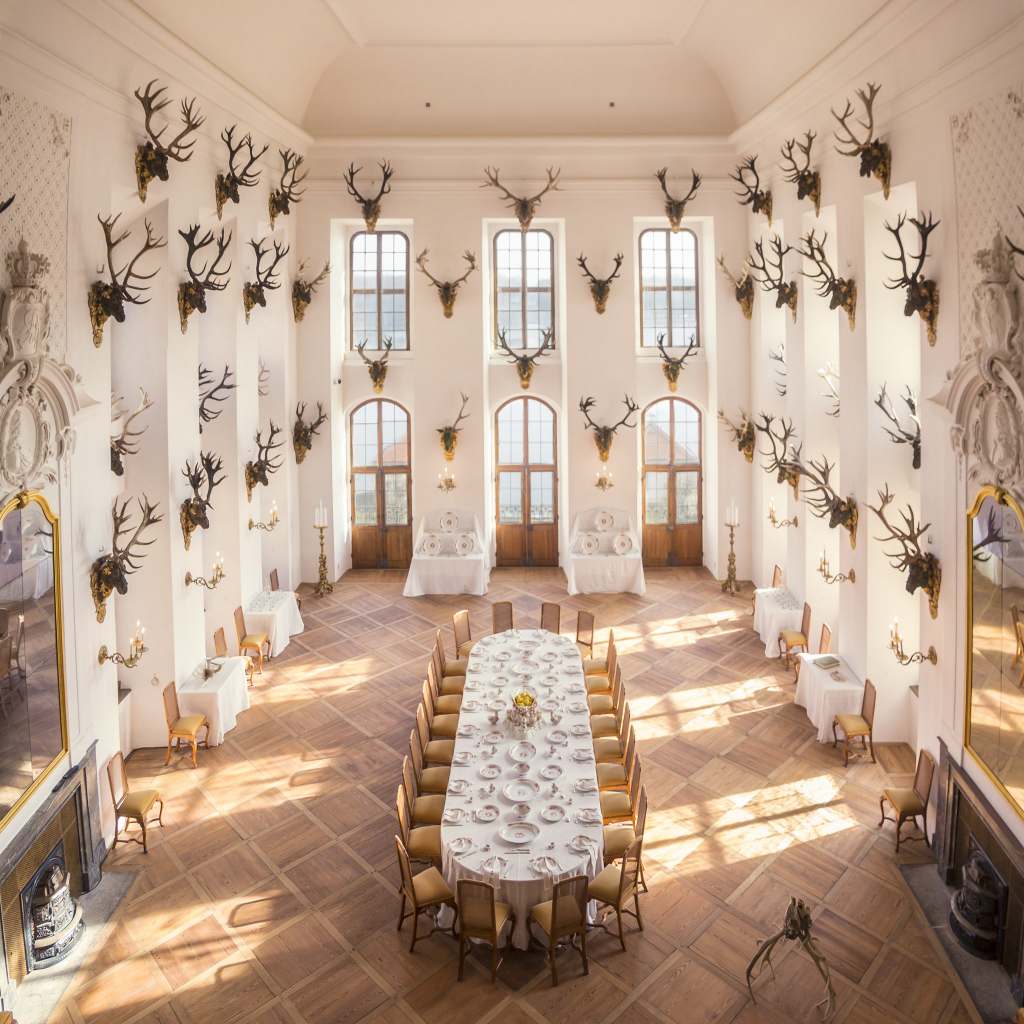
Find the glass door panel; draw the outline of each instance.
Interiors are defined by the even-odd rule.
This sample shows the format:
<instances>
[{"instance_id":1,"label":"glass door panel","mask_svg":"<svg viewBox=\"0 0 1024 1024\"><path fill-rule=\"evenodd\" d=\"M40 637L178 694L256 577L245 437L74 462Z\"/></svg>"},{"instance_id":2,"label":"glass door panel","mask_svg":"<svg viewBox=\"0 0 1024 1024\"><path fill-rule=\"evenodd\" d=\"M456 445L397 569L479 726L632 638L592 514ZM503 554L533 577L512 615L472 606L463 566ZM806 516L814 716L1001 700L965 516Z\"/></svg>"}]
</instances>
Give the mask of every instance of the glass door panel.
<instances>
[{"instance_id":1,"label":"glass door panel","mask_svg":"<svg viewBox=\"0 0 1024 1024\"><path fill-rule=\"evenodd\" d=\"M361 526L374 526L378 523L377 479L375 473L356 473L353 478L354 492L354 525Z\"/></svg>"},{"instance_id":2,"label":"glass door panel","mask_svg":"<svg viewBox=\"0 0 1024 1024\"><path fill-rule=\"evenodd\" d=\"M523 486L522 473L515 471L500 471L499 478L498 522L504 524L522 524L524 520Z\"/></svg>"},{"instance_id":3,"label":"glass door panel","mask_svg":"<svg viewBox=\"0 0 1024 1024\"><path fill-rule=\"evenodd\" d=\"M551 523L555 522L554 497L554 473L550 471L530 471L530 520L532 524L545 523Z\"/></svg>"}]
</instances>

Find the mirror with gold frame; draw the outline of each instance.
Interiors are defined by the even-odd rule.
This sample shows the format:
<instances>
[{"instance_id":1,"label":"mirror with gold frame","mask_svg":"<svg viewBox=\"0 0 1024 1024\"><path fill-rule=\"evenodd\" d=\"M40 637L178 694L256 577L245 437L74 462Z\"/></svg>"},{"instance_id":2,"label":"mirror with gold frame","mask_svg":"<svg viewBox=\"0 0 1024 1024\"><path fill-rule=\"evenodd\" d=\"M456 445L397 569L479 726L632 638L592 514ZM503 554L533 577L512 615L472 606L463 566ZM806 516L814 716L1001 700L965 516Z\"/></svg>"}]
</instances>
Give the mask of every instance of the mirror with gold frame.
<instances>
[{"instance_id":1,"label":"mirror with gold frame","mask_svg":"<svg viewBox=\"0 0 1024 1024\"><path fill-rule=\"evenodd\" d=\"M6 825L15 812L67 753L67 733L65 705L60 570L60 537L58 521L43 493L22 491L0 509L0 828Z\"/></svg>"},{"instance_id":2,"label":"mirror with gold frame","mask_svg":"<svg viewBox=\"0 0 1024 1024\"><path fill-rule=\"evenodd\" d=\"M989 485L981 489L967 517L968 598L967 613L969 643L966 693L965 746L1024 818L1024 511L1006 491Z\"/></svg>"}]
</instances>

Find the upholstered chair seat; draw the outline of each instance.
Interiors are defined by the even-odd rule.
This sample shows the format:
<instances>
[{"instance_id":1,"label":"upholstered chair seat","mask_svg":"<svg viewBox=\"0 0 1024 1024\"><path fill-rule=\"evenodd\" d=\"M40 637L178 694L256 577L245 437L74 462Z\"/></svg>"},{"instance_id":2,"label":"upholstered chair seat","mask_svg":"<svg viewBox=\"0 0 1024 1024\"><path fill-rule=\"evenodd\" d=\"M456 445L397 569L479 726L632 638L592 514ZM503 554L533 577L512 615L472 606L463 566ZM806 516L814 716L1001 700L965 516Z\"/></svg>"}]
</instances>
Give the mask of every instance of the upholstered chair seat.
<instances>
[{"instance_id":1,"label":"upholstered chair seat","mask_svg":"<svg viewBox=\"0 0 1024 1024\"><path fill-rule=\"evenodd\" d=\"M927 803L912 789L883 789L883 795L896 811L904 815L921 815L924 811Z\"/></svg>"},{"instance_id":2,"label":"upholstered chair seat","mask_svg":"<svg viewBox=\"0 0 1024 1024\"><path fill-rule=\"evenodd\" d=\"M632 810L629 793L617 790L600 793L600 803L602 815L606 823L624 820L632 820Z\"/></svg>"},{"instance_id":3,"label":"upholstered chair seat","mask_svg":"<svg viewBox=\"0 0 1024 1024\"><path fill-rule=\"evenodd\" d=\"M439 825L414 826L408 834L407 847L410 857L415 860L441 862L441 831Z\"/></svg>"},{"instance_id":4,"label":"upholstered chair seat","mask_svg":"<svg viewBox=\"0 0 1024 1024\"><path fill-rule=\"evenodd\" d=\"M588 705L590 716L610 715L614 713L614 706L611 691L588 695Z\"/></svg>"},{"instance_id":5,"label":"upholstered chair seat","mask_svg":"<svg viewBox=\"0 0 1024 1024\"><path fill-rule=\"evenodd\" d=\"M871 726L860 714L846 713L836 714L836 720L839 727L848 737L856 737L868 735L871 731Z\"/></svg>"},{"instance_id":6,"label":"upholstered chair seat","mask_svg":"<svg viewBox=\"0 0 1024 1024\"><path fill-rule=\"evenodd\" d=\"M450 776L451 767L435 766L423 768L419 776L419 788L425 795L438 794L443 795L447 792Z\"/></svg>"},{"instance_id":7,"label":"upholstered chair seat","mask_svg":"<svg viewBox=\"0 0 1024 1024\"><path fill-rule=\"evenodd\" d=\"M445 675L440 682L439 688L441 696L462 695L465 687L465 677L464 673Z\"/></svg>"},{"instance_id":8,"label":"upholstered chair seat","mask_svg":"<svg viewBox=\"0 0 1024 1024\"><path fill-rule=\"evenodd\" d=\"M114 848L120 842L138 843L143 846L144 852L148 854L147 826L154 820L162 829L163 800L159 791L154 789L131 791L122 753L118 749L107 764L107 772L111 795L115 810ZM141 828L141 839L133 837L124 837L127 833L127 826L132 820ZM159 803L159 813L155 819L147 818L156 803ZM122 817L126 822L124 832L119 828Z\"/></svg>"},{"instance_id":9,"label":"upholstered chair seat","mask_svg":"<svg viewBox=\"0 0 1024 1024\"><path fill-rule=\"evenodd\" d=\"M603 831L603 853L606 864L621 859L636 837L635 831L632 825L626 824L615 824L606 826Z\"/></svg>"},{"instance_id":10,"label":"upholstered chair seat","mask_svg":"<svg viewBox=\"0 0 1024 1024\"><path fill-rule=\"evenodd\" d=\"M596 760L598 764L621 762L623 758L622 746L617 736L606 736L594 740L593 746Z\"/></svg>"},{"instance_id":11,"label":"upholstered chair seat","mask_svg":"<svg viewBox=\"0 0 1024 1024\"><path fill-rule=\"evenodd\" d=\"M436 868L431 867L415 875L412 880L413 889L416 899L416 903L419 908L453 901L453 895L451 890L440 873Z\"/></svg>"},{"instance_id":12,"label":"upholstered chair seat","mask_svg":"<svg viewBox=\"0 0 1024 1024\"><path fill-rule=\"evenodd\" d=\"M619 729L619 722L614 714L592 716L590 720L591 730L592 736L596 739L613 736L617 736Z\"/></svg>"},{"instance_id":13,"label":"upholstered chair seat","mask_svg":"<svg viewBox=\"0 0 1024 1024\"><path fill-rule=\"evenodd\" d=\"M797 646L806 647L807 641L805 634L798 630L787 629L780 632L780 636L787 646L791 648Z\"/></svg>"},{"instance_id":14,"label":"upholstered chair seat","mask_svg":"<svg viewBox=\"0 0 1024 1024\"><path fill-rule=\"evenodd\" d=\"M160 798L160 792L154 788L127 792L116 808L118 815L138 821L142 820Z\"/></svg>"},{"instance_id":15,"label":"upholstered chair seat","mask_svg":"<svg viewBox=\"0 0 1024 1024\"><path fill-rule=\"evenodd\" d=\"M424 748L424 759L428 765L439 766L450 766L454 752L454 739L443 739L437 740L431 739Z\"/></svg>"},{"instance_id":16,"label":"upholstered chair seat","mask_svg":"<svg viewBox=\"0 0 1024 1024\"><path fill-rule=\"evenodd\" d=\"M589 897L618 908L621 868L615 864L609 864L589 883L588 890Z\"/></svg>"},{"instance_id":17,"label":"upholstered chair seat","mask_svg":"<svg viewBox=\"0 0 1024 1024\"><path fill-rule=\"evenodd\" d=\"M552 928L552 920L554 905L553 901L549 900L534 906L529 913L531 917L546 935L550 936ZM567 926L580 925L582 919L577 906L566 906L561 910L560 925Z\"/></svg>"},{"instance_id":18,"label":"upholstered chair seat","mask_svg":"<svg viewBox=\"0 0 1024 1024\"><path fill-rule=\"evenodd\" d=\"M585 675L603 675L607 674L608 666L606 658L598 658L588 657L583 659L583 664Z\"/></svg>"},{"instance_id":19,"label":"upholstered chair seat","mask_svg":"<svg viewBox=\"0 0 1024 1024\"><path fill-rule=\"evenodd\" d=\"M445 796L438 794L425 794L415 797L412 806L412 816L414 826L427 825L440 825L445 803Z\"/></svg>"},{"instance_id":20,"label":"upholstered chair seat","mask_svg":"<svg viewBox=\"0 0 1024 1024\"><path fill-rule=\"evenodd\" d=\"M621 763L597 763L597 782L600 790L613 790L625 787L627 782L625 765Z\"/></svg>"},{"instance_id":21,"label":"upholstered chair seat","mask_svg":"<svg viewBox=\"0 0 1024 1024\"><path fill-rule=\"evenodd\" d=\"M435 701L435 710L438 715L458 715L460 711L462 702L462 696L457 694L440 694Z\"/></svg>"},{"instance_id":22,"label":"upholstered chair seat","mask_svg":"<svg viewBox=\"0 0 1024 1024\"><path fill-rule=\"evenodd\" d=\"M457 732L459 720L459 715L455 714L441 714L435 716L430 724L430 730L432 739L440 739L453 740Z\"/></svg>"},{"instance_id":23,"label":"upholstered chair seat","mask_svg":"<svg viewBox=\"0 0 1024 1024\"><path fill-rule=\"evenodd\" d=\"M585 677L585 683L588 695L604 693L611 694L611 682L607 675L589 675Z\"/></svg>"}]
</instances>

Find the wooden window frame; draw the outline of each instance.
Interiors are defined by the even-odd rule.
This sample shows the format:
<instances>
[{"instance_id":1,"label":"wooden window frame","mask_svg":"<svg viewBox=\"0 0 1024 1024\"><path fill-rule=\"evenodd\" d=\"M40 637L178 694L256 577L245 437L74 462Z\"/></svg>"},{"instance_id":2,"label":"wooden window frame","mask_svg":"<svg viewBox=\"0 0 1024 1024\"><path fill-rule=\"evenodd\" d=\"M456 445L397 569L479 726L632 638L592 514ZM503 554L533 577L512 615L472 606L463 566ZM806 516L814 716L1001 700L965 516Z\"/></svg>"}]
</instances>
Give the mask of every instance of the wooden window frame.
<instances>
[{"instance_id":1,"label":"wooden window frame","mask_svg":"<svg viewBox=\"0 0 1024 1024\"><path fill-rule=\"evenodd\" d=\"M552 342L552 350L557 347L555 241L553 234L545 228L530 228L527 232L517 228L501 228L494 232L491 242L492 266L492 345L494 350L500 351L498 340L498 294L519 294L521 298L521 326L523 345L518 347L510 342L510 348L516 351L526 351L535 347L528 342L527 316L528 312L527 296L532 293L541 294L546 292L550 294ZM550 288L528 287L526 283L526 238L532 233L546 235L550 246L551 283ZM497 240L505 233L521 235L521 284L518 289L500 288L498 282L498 251Z\"/></svg>"},{"instance_id":2,"label":"wooden window frame","mask_svg":"<svg viewBox=\"0 0 1024 1024\"><path fill-rule=\"evenodd\" d=\"M671 261L671 237L673 233L669 228L651 227L641 230L637 238L639 303L640 349L656 349L656 343L645 343L644 304L645 293L665 292L667 300L666 348L683 348L689 345L689 337L678 340L673 337L672 316L673 311L672 300L673 289L671 285L672 268ZM643 236L653 232L664 232L666 239L666 284L664 288L644 285ZM694 246L694 282L693 287L696 322L694 333L696 341L695 348L702 348L700 260L700 237L692 228L681 228L681 232L688 234L692 237Z\"/></svg>"},{"instance_id":3,"label":"wooden window frame","mask_svg":"<svg viewBox=\"0 0 1024 1024\"><path fill-rule=\"evenodd\" d=\"M349 416L350 502L351 523L353 528L381 528L385 526L412 526L411 502L412 498L411 459L411 414L402 404L386 398L371 398L360 403L352 409ZM383 461L383 420L380 411L385 402L402 410L406 418L408 459L404 466L384 466ZM358 411L372 404L378 405L377 424L377 465L373 467L355 465L354 454L354 421ZM402 524L387 524L385 520L385 499L386 491L384 479L388 474L406 474L407 522ZM357 523L355 502L356 496L355 479L357 475L380 477L376 486L377 506L377 521L373 523Z\"/></svg>"},{"instance_id":4,"label":"wooden window frame","mask_svg":"<svg viewBox=\"0 0 1024 1024\"><path fill-rule=\"evenodd\" d=\"M552 522L539 525L557 525L559 517L558 488L558 433L557 412L549 403L538 397L520 395L506 400L494 411L495 439L495 472L494 477L495 499L495 524L507 526L521 525L526 526L532 523L529 514L529 473L533 471L541 472L550 471L552 475ZM529 432L528 403L532 399L548 409L552 417L552 463L530 463L529 458ZM515 402L524 402L523 431L523 461L519 463L500 463L501 438L500 413ZM502 472L518 472L522 475L523 491L523 520L519 523L503 523L500 518L500 478Z\"/></svg>"},{"instance_id":5,"label":"wooden window frame","mask_svg":"<svg viewBox=\"0 0 1024 1024\"><path fill-rule=\"evenodd\" d=\"M704 420L702 412L695 404L677 396L669 396L653 400L644 410L641 419L642 465L642 525L675 527L688 525L701 526L703 519L703 442ZM675 450L676 426L675 405L669 404L669 463L647 463L646 419L649 411L661 402L679 403L692 409L697 414L698 436L698 462L675 462ZM679 472L694 472L698 473L698 502L696 523L677 523L676 496L676 478ZM648 523L646 519L647 504L646 499L648 473L665 473L668 478L668 517L666 523Z\"/></svg>"},{"instance_id":6,"label":"wooden window frame","mask_svg":"<svg viewBox=\"0 0 1024 1024\"><path fill-rule=\"evenodd\" d=\"M357 291L354 287L354 246L357 238L371 235L378 238L387 235L398 235L405 241L405 282L404 295L406 344L404 348L392 348L394 352L411 352L410 290L411 284L410 258L411 246L409 237L402 231L395 229L383 229L372 233L362 230L353 232L349 240L348 261L348 305L349 349L355 352L360 342L356 339L354 325L354 297ZM376 289L358 289L359 294L375 294L378 343L372 350L368 344L366 351L383 352L384 335L382 325L382 296L401 294L397 289L382 289L381 248L378 240L376 279Z\"/></svg>"}]
</instances>

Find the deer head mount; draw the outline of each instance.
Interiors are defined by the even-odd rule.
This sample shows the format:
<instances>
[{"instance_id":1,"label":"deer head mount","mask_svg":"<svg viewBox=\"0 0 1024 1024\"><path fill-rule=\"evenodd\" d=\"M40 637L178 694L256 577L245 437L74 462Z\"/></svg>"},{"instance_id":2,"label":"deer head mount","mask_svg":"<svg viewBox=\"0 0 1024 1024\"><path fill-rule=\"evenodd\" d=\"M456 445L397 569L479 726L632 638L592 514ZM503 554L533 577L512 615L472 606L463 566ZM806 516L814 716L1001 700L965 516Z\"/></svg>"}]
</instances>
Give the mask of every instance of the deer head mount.
<instances>
[{"instance_id":1,"label":"deer head mount","mask_svg":"<svg viewBox=\"0 0 1024 1024\"><path fill-rule=\"evenodd\" d=\"M388 360L393 344L391 338L385 338L383 354L376 359L371 360L366 356L365 351L368 341L364 339L357 347L357 352L368 369L368 373L375 393L382 393L388 370Z\"/></svg>"},{"instance_id":2,"label":"deer head mount","mask_svg":"<svg viewBox=\"0 0 1024 1024\"><path fill-rule=\"evenodd\" d=\"M770 228L772 221L772 210L773 206L771 189L761 190L760 181L756 166L757 155L746 157L736 168L736 172L729 176L740 185L741 191L734 193L740 200L740 205L749 205L753 214L765 213Z\"/></svg>"},{"instance_id":3,"label":"deer head mount","mask_svg":"<svg viewBox=\"0 0 1024 1024\"><path fill-rule=\"evenodd\" d=\"M901 548L898 552L885 552L892 567L907 574L906 591L911 594L922 588L928 596L931 618L937 618L942 575L939 560L933 553L922 551L920 539L930 527L931 523L919 524L911 507L907 506L906 512L899 512L903 522L902 528L890 522L887 515L887 508L895 499L887 484L879 493L879 506L868 506L878 517L886 531L885 536L875 538L883 543L897 542Z\"/></svg>"},{"instance_id":4,"label":"deer head mount","mask_svg":"<svg viewBox=\"0 0 1024 1024\"><path fill-rule=\"evenodd\" d=\"M1009 235L1005 235L1005 240L1012 254L1024 256L1024 247L1016 245L1010 238ZM1016 276L1024 281L1024 275L1013 260L1013 255L1011 255L1011 260ZM1018 206L1017 209L1023 219L1024 217L1024 207ZM12 200L8 201L8 206L10 201L14 201L12 196Z\"/></svg>"},{"instance_id":5,"label":"deer head mount","mask_svg":"<svg viewBox=\"0 0 1024 1024\"><path fill-rule=\"evenodd\" d=\"M900 274L886 282L886 287L892 290L903 288L907 291L903 315L910 317L917 313L926 325L928 342L933 347L936 342L936 332L939 309L939 288L936 282L923 276L924 262L928 256L927 247L929 236L941 222L935 221L930 212L923 216L909 218L909 223L918 231L919 251L913 255L906 252L901 232L908 219L904 213L898 216L895 226L885 223L885 229L893 235L898 249L896 256L883 253L886 258L900 264ZM908 263L914 264L912 270Z\"/></svg>"},{"instance_id":6,"label":"deer head mount","mask_svg":"<svg viewBox=\"0 0 1024 1024\"><path fill-rule=\"evenodd\" d=\"M850 331L855 329L857 294L856 281L852 278L837 277L824 251L828 236L826 231L819 241L813 229L801 238L800 254L808 261L815 265L815 269L809 273L802 271L803 276L810 278L814 281L819 296L829 299L829 310L841 309L847 314Z\"/></svg>"},{"instance_id":7,"label":"deer head mount","mask_svg":"<svg viewBox=\"0 0 1024 1024\"><path fill-rule=\"evenodd\" d=\"M382 211L381 202L382 198L391 191L390 180L395 172L387 160L378 163L381 173L381 181L376 195L368 198L363 196L355 185L355 177L363 169L351 163L343 175L347 190L360 208L367 232L374 233Z\"/></svg>"},{"instance_id":8,"label":"deer head mount","mask_svg":"<svg viewBox=\"0 0 1024 1024\"><path fill-rule=\"evenodd\" d=\"M273 240L273 257L269 248L265 248L266 237L258 241L250 239L250 245L254 251L256 259L255 268L255 281L245 281L243 287L243 305L246 323L249 323L251 311L257 306L265 308L267 304L267 292L280 288L277 271L278 264L289 254L290 246L283 246ZM269 258L269 262L264 265L264 260Z\"/></svg>"},{"instance_id":9,"label":"deer head mount","mask_svg":"<svg viewBox=\"0 0 1024 1024\"><path fill-rule=\"evenodd\" d=\"M619 253L614 257L614 268L611 274L605 278L597 278L589 269L585 258L582 252L577 259L577 263L580 269L589 282L590 291L598 314L604 314L611 289L611 282L618 277L624 258L623 254Z\"/></svg>"},{"instance_id":10,"label":"deer head mount","mask_svg":"<svg viewBox=\"0 0 1024 1024\"><path fill-rule=\"evenodd\" d=\"M822 519L827 519L831 529L841 526L847 530L852 548L856 548L856 541L859 513L857 502L852 496L840 497L830 482L830 476L836 465L823 456L820 460L809 459L805 464L802 458L802 445L796 445L787 460L787 467L796 473L807 482L802 492L813 515Z\"/></svg>"},{"instance_id":11,"label":"deer head mount","mask_svg":"<svg viewBox=\"0 0 1024 1024\"><path fill-rule=\"evenodd\" d=\"M214 488L227 478L223 475L217 476L223 469L223 460L211 452L200 452L200 458L194 466L187 459L182 473L188 481L193 493L191 498L186 498L180 506L179 519L186 551L190 549L192 533L197 529L209 529L209 510L213 508L211 498Z\"/></svg>"},{"instance_id":12,"label":"deer head mount","mask_svg":"<svg viewBox=\"0 0 1024 1024\"><path fill-rule=\"evenodd\" d=\"M780 343L776 349L768 351L768 361L776 364L774 386L778 397L786 397L788 393L788 371L786 362L785 343Z\"/></svg>"},{"instance_id":13,"label":"deer head mount","mask_svg":"<svg viewBox=\"0 0 1024 1024\"><path fill-rule=\"evenodd\" d=\"M635 428L636 422L629 422L630 418L638 411L639 405L627 394L623 400L626 407L626 411L623 417L613 425L600 425L594 422L590 415L590 410L594 405L596 400L591 396L581 398L579 408L586 421L586 429L593 430L596 447L601 461L607 462L614 438L621 427Z\"/></svg>"},{"instance_id":14,"label":"deer head mount","mask_svg":"<svg viewBox=\"0 0 1024 1024\"><path fill-rule=\"evenodd\" d=\"M756 435L754 423L745 411L741 409L739 423L733 423L726 415L723 410L719 410L718 416L720 421L728 430L737 449L744 457L748 463L753 463L756 446Z\"/></svg>"},{"instance_id":15,"label":"deer head mount","mask_svg":"<svg viewBox=\"0 0 1024 1024\"><path fill-rule=\"evenodd\" d=\"M231 382L232 373L226 363L220 380L215 382L211 371L202 364L198 364L198 375L200 434L203 430L203 425L212 422L224 411L219 406L228 399L231 391L238 385Z\"/></svg>"},{"instance_id":16,"label":"deer head mount","mask_svg":"<svg viewBox=\"0 0 1024 1024\"><path fill-rule=\"evenodd\" d=\"M999 525L996 506L989 509L984 535L972 545L972 562L983 563L991 560L992 554L987 549L991 546L1007 544L1008 539L1003 533Z\"/></svg>"},{"instance_id":17,"label":"deer head mount","mask_svg":"<svg viewBox=\"0 0 1024 1024\"><path fill-rule=\"evenodd\" d=\"M295 323L302 322L307 308L311 302L318 287L330 274L330 263L326 262L320 272L315 278L307 279L302 274L307 264L304 260L299 265L292 288L293 319Z\"/></svg>"},{"instance_id":18,"label":"deer head mount","mask_svg":"<svg viewBox=\"0 0 1024 1024\"><path fill-rule=\"evenodd\" d=\"M892 426L883 428L890 439L895 445L910 444L912 456L912 466L916 470L921 468L921 425L917 410L917 397L908 385L902 397L902 401L906 405L910 423L906 428L894 408L892 400L887 393L887 386L884 382L874 403Z\"/></svg>"},{"instance_id":19,"label":"deer head mount","mask_svg":"<svg viewBox=\"0 0 1024 1024\"><path fill-rule=\"evenodd\" d=\"M270 192L268 199L268 211L271 229L273 230L276 218L283 215L290 215L292 205L300 202L305 190L297 188L305 179L309 171L298 173L304 158L290 149L278 150L283 166L278 187Z\"/></svg>"},{"instance_id":20,"label":"deer head mount","mask_svg":"<svg viewBox=\"0 0 1024 1024\"><path fill-rule=\"evenodd\" d=\"M262 439L262 431L257 431L255 438L257 449L257 457L247 462L244 468L244 479L247 499L250 503L256 485L269 486L269 478L281 465L282 459L273 453L283 445L283 441L277 439L281 429L270 420L268 437L265 443Z\"/></svg>"},{"instance_id":21,"label":"deer head mount","mask_svg":"<svg viewBox=\"0 0 1024 1024\"><path fill-rule=\"evenodd\" d=\"M508 345L505 329L499 326L498 331L498 339L499 347L506 352L509 358L509 362L515 364L521 387L525 390L529 388L537 360L554 348L553 331L549 329L542 332L542 342L536 351L531 355L524 352L517 352Z\"/></svg>"},{"instance_id":22,"label":"deer head mount","mask_svg":"<svg viewBox=\"0 0 1024 1024\"><path fill-rule=\"evenodd\" d=\"M180 284L178 290L178 307L181 332L186 334L190 315L195 312L207 313L206 293L223 291L228 286L231 261L225 266L221 265L232 242L232 234L222 228L216 240L212 229L199 237L200 226L196 223L186 231L178 230L187 245L186 268L189 280ZM203 254L203 250L214 244L217 254L209 253L214 257L197 269L193 262Z\"/></svg>"},{"instance_id":23,"label":"deer head mount","mask_svg":"<svg viewBox=\"0 0 1024 1024\"><path fill-rule=\"evenodd\" d=\"M131 234L130 228L114 237L114 231L121 214L109 218L97 217L102 228L106 246L106 264L109 281L97 280L91 284L88 294L88 304L94 345L98 348L102 343L104 326L111 316L118 323L124 323L126 314L126 305L144 305L150 300L142 297L149 287L144 282L151 280L159 272L159 268L147 274L135 269L140 259L150 252L166 246L165 240L154 235L150 222L145 220L146 237L142 247L119 269L115 262L115 251Z\"/></svg>"},{"instance_id":24,"label":"deer head mount","mask_svg":"<svg viewBox=\"0 0 1024 1024\"><path fill-rule=\"evenodd\" d=\"M125 471L124 457L139 454L139 439L148 428L132 430L133 423L154 404L144 389L139 387L139 404L129 414L121 407L122 398L112 399L111 420L123 419L120 431L110 436L110 464L112 472L117 476L123 476Z\"/></svg>"},{"instance_id":25,"label":"deer head mount","mask_svg":"<svg viewBox=\"0 0 1024 1024\"><path fill-rule=\"evenodd\" d=\"M680 199L670 193L667 184L668 167L664 167L655 173L665 197L664 209L672 232L678 232L681 228L682 221L688 203L696 196L702 181L701 177L695 170L691 169L692 177L691 188L685 197Z\"/></svg>"},{"instance_id":26,"label":"deer head mount","mask_svg":"<svg viewBox=\"0 0 1024 1024\"><path fill-rule=\"evenodd\" d=\"M516 196L501 184L499 178L499 168L486 167L484 172L487 180L481 187L485 188L490 187L498 189L507 201L507 206L512 209L520 225L522 231L528 231L543 197L548 191L559 190L558 181L560 173L560 169L547 168L547 182L540 192L532 196L526 197Z\"/></svg>"},{"instance_id":27,"label":"deer head mount","mask_svg":"<svg viewBox=\"0 0 1024 1024\"><path fill-rule=\"evenodd\" d=\"M674 357L668 352L664 344L665 334L658 334L656 342L660 354L662 370L667 382L670 392L676 392L678 384L678 379L687 362L698 350L696 335L691 333L688 345L682 356Z\"/></svg>"},{"instance_id":28,"label":"deer head mount","mask_svg":"<svg viewBox=\"0 0 1024 1024\"><path fill-rule=\"evenodd\" d=\"M457 416L454 422L437 429L445 459L450 462L454 457L459 435L461 429L460 423L469 416L464 412L470 398L464 393L460 393L461 405Z\"/></svg>"},{"instance_id":29,"label":"deer head mount","mask_svg":"<svg viewBox=\"0 0 1024 1024\"><path fill-rule=\"evenodd\" d=\"M293 428L293 448L297 463L301 464L312 447L313 437L319 434L319 429L328 419L327 413L324 411L322 403L317 401L317 417L308 422L304 420L305 403L298 403L296 407L296 421Z\"/></svg>"},{"instance_id":30,"label":"deer head mount","mask_svg":"<svg viewBox=\"0 0 1024 1024\"><path fill-rule=\"evenodd\" d=\"M476 269L476 258L474 253L468 250L464 251L463 258L467 264L467 268L462 276L454 280L442 281L432 275L427 268L429 249L424 249L416 258L417 267L429 280L436 290L443 308L443 314L445 318L451 318L459 289Z\"/></svg>"},{"instance_id":31,"label":"deer head mount","mask_svg":"<svg viewBox=\"0 0 1024 1024\"><path fill-rule=\"evenodd\" d=\"M811 152L816 133L812 131L805 132L804 142L798 142L795 138L786 141L781 148L782 160L781 167L786 181L797 186L797 196L799 200L811 199L817 216L820 212L821 190L821 181L819 172L810 168ZM793 153L798 149L801 155L799 159Z\"/></svg>"},{"instance_id":32,"label":"deer head mount","mask_svg":"<svg viewBox=\"0 0 1024 1024\"><path fill-rule=\"evenodd\" d=\"M221 219L224 206L229 201L235 204L240 204L240 189L254 187L259 184L260 172L252 170L269 147L265 145L256 153L251 134L247 133L235 144L234 133L237 128L236 124L227 128L222 132L221 137L228 151L228 170L217 174L215 181L215 194L217 217ZM243 147L249 152L243 163L240 155Z\"/></svg>"},{"instance_id":33,"label":"deer head mount","mask_svg":"<svg viewBox=\"0 0 1024 1024\"><path fill-rule=\"evenodd\" d=\"M180 106L180 118L184 128L166 143L162 141L170 124L166 124L159 131L155 131L152 122L153 116L166 108L172 100L165 97L166 88L162 86L153 90L157 80L153 79L141 90L137 89L133 92L144 112L147 141L135 149L135 167L139 200L145 203L149 184L155 178L165 182L169 179L169 161L187 162L191 157L196 138L190 138L204 123L205 119L196 109L196 99L182 100Z\"/></svg>"},{"instance_id":34,"label":"deer head mount","mask_svg":"<svg viewBox=\"0 0 1024 1024\"><path fill-rule=\"evenodd\" d=\"M112 508L113 529L111 554L102 555L94 561L90 569L90 588L94 603L97 622L102 623L105 618L107 601L115 590L123 596L128 591L128 577L139 569L147 547L154 543L156 538L143 539L143 535L153 526L164 518L156 512L158 505L149 502L145 495L138 501L140 512L139 521L125 543L124 538L130 531L128 507L129 498L125 498L119 509L116 498Z\"/></svg>"},{"instance_id":35,"label":"deer head mount","mask_svg":"<svg viewBox=\"0 0 1024 1024\"><path fill-rule=\"evenodd\" d=\"M768 241L768 256L765 255L763 240L754 243L755 256L748 258L748 265L752 274L766 293L776 292L775 308L780 309L784 306L789 307L794 324L797 318L798 288L796 280L785 281L784 262L786 254L792 250L792 246L784 245L778 235L773 235Z\"/></svg>"},{"instance_id":36,"label":"deer head mount","mask_svg":"<svg viewBox=\"0 0 1024 1024\"><path fill-rule=\"evenodd\" d=\"M754 281L745 264L741 274L738 278L733 275L726 264L723 256L718 256L717 263L734 288L734 298L740 306L743 315L748 321L752 319L752 313L754 297Z\"/></svg>"},{"instance_id":37,"label":"deer head mount","mask_svg":"<svg viewBox=\"0 0 1024 1024\"><path fill-rule=\"evenodd\" d=\"M775 417L762 412L759 416L759 421L755 425L755 429L764 436L771 450L758 452L767 460L763 464L764 471L770 475L774 473L778 484L788 483L793 490L794 498L799 498L799 474L789 462L793 439L796 432L791 420L779 418L779 430L775 425Z\"/></svg>"},{"instance_id":38,"label":"deer head mount","mask_svg":"<svg viewBox=\"0 0 1024 1024\"><path fill-rule=\"evenodd\" d=\"M833 418L838 418L841 412L840 395L840 377L839 372L831 362L827 362L824 367L818 368L817 373L827 389L823 396L831 401L831 407L826 414Z\"/></svg>"},{"instance_id":39,"label":"deer head mount","mask_svg":"<svg viewBox=\"0 0 1024 1024\"><path fill-rule=\"evenodd\" d=\"M842 155L860 158L859 176L867 178L873 176L881 183L885 199L889 198L892 160L891 150L888 144L874 137L873 105L881 86L868 82L867 92L863 89L856 90L856 94L863 104L866 120L858 118L856 122L864 132L863 138L858 137L856 129L849 124L854 111L853 104L847 100L843 114L839 114L832 108L832 114L841 126L835 131L836 151Z\"/></svg>"}]
</instances>

